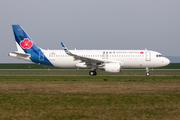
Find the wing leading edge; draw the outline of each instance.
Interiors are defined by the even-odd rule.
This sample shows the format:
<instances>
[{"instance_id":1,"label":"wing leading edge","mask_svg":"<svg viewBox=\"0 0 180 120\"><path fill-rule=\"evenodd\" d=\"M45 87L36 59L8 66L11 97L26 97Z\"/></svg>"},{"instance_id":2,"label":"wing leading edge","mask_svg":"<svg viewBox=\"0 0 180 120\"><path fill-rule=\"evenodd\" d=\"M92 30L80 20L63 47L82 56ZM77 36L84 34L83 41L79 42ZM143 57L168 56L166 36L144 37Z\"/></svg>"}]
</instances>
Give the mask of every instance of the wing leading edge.
<instances>
[{"instance_id":1,"label":"wing leading edge","mask_svg":"<svg viewBox=\"0 0 180 120\"><path fill-rule=\"evenodd\" d=\"M91 58L78 55L71 53L65 45L61 42L61 44L66 54L74 57L74 60L81 60L81 62L86 62L84 63L88 66L97 66L101 65L107 61L96 59Z\"/></svg>"}]
</instances>

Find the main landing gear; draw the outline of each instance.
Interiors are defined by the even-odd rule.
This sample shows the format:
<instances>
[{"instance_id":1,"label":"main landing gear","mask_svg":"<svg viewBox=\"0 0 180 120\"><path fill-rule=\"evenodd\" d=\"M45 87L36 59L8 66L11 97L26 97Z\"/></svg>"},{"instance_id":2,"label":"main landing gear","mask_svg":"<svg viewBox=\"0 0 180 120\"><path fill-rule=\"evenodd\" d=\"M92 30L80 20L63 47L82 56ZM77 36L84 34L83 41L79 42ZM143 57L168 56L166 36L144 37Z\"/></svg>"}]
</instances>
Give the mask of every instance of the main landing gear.
<instances>
[{"instance_id":1,"label":"main landing gear","mask_svg":"<svg viewBox=\"0 0 180 120\"><path fill-rule=\"evenodd\" d=\"M149 76L150 75L148 67L146 67L146 76Z\"/></svg>"},{"instance_id":2,"label":"main landing gear","mask_svg":"<svg viewBox=\"0 0 180 120\"><path fill-rule=\"evenodd\" d=\"M98 74L97 73L94 69L94 71L90 71L89 74L90 76L94 76Z\"/></svg>"}]
</instances>

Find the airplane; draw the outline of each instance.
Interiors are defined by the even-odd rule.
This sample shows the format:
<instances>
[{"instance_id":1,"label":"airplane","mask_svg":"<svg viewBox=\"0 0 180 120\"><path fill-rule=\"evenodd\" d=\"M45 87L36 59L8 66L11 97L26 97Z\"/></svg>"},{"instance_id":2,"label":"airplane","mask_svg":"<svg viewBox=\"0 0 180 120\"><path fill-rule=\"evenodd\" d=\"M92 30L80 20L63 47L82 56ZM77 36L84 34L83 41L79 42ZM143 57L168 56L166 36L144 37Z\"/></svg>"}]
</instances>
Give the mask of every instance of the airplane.
<instances>
[{"instance_id":1,"label":"airplane","mask_svg":"<svg viewBox=\"0 0 180 120\"><path fill-rule=\"evenodd\" d=\"M120 73L122 70L122 68L145 68L146 70L146 75L148 76L150 75L149 70L149 68L152 68L165 66L169 64L170 60L162 55L162 54L158 52L145 49L146 50L69 50L61 41L61 44L63 48L63 50L51 50L47 49L47 50L43 49L36 45L23 28L19 25L12 25L13 30L16 44L17 48L17 51L11 52L8 53L9 56L28 61L40 64L52 66L56 67L71 68L86 68L91 69L89 73L90 76L94 76L98 74L97 73L96 70L99 69L104 70L107 72L116 73Z\"/></svg>"}]
</instances>

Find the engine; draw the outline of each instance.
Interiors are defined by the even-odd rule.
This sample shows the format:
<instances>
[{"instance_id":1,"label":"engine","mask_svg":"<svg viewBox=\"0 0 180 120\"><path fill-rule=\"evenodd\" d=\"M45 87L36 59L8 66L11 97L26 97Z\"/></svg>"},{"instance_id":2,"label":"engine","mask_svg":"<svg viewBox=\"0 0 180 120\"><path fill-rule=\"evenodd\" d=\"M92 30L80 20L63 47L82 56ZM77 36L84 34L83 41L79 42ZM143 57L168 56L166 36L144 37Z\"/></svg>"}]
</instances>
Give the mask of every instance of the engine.
<instances>
[{"instance_id":1,"label":"engine","mask_svg":"<svg viewBox=\"0 0 180 120\"><path fill-rule=\"evenodd\" d=\"M106 63L104 67L103 67L106 72L118 73L121 72L121 67L120 63Z\"/></svg>"}]
</instances>

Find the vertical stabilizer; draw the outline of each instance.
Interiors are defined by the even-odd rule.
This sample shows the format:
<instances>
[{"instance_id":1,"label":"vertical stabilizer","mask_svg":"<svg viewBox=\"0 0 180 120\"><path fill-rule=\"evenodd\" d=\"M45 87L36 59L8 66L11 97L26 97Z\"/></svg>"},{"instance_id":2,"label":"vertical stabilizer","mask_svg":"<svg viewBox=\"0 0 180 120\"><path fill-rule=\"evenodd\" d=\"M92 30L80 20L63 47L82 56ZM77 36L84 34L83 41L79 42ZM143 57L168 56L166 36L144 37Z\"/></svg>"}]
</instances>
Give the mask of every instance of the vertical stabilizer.
<instances>
[{"instance_id":1,"label":"vertical stabilizer","mask_svg":"<svg viewBox=\"0 0 180 120\"><path fill-rule=\"evenodd\" d=\"M35 44L34 42L23 28L19 25L12 25L13 30L15 39L18 52L19 53L29 54L30 56L29 60L30 59L33 62L42 64L51 65L52 67L52 64L43 53L42 49ZM43 55L43 59L44 60L40 59Z\"/></svg>"},{"instance_id":2,"label":"vertical stabilizer","mask_svg":"<svg viewBox=\"0 0 180 120\"><path fill-rule=\"evenodd\" d=\"M16 43L17 43L17 47L18 51L24 51L25 53L34 54L32 53L36 52L40 51L40 49L33 41L25 31L20 25L12 25L13 30Z\"/></svg>"}]
</instances>

